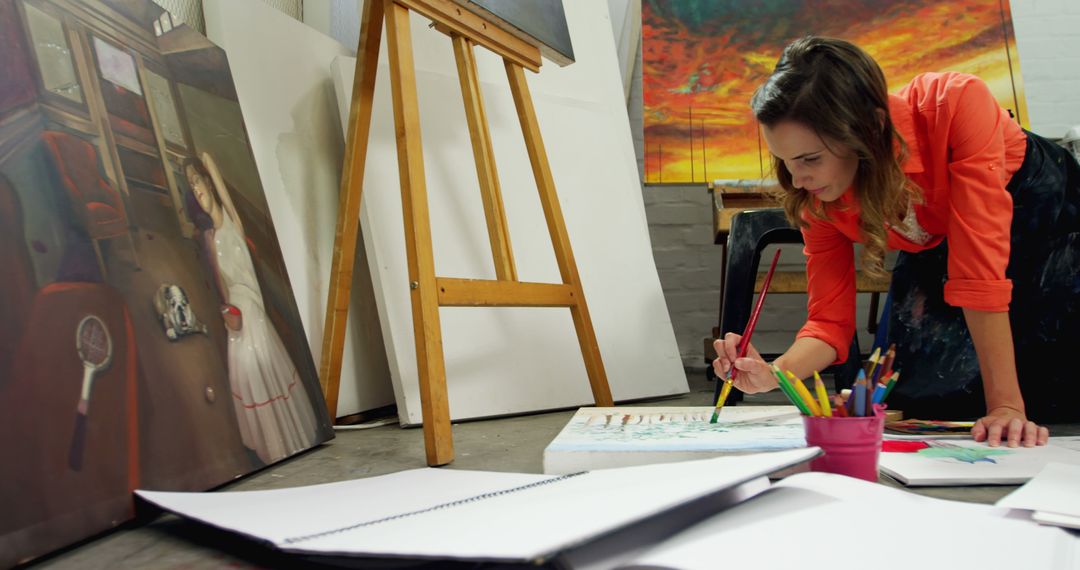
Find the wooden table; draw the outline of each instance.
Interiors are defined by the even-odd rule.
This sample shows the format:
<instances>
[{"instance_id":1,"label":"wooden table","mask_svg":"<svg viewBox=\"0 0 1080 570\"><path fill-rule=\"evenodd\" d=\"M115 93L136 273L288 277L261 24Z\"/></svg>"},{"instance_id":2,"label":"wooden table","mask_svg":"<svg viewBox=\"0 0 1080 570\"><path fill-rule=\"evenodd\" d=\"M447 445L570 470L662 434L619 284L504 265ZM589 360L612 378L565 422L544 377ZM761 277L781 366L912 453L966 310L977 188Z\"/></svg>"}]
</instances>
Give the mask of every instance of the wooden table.
<instances>
[{"instance_id":1,"label":"wooden table","mask_svg":"<svg viewBox=\"0 0 1080 570\"><path fill-rule=\"evenodd\" d=\"M725 247L733 216L739 212L750 209L780 207L780 203L768 193L767 188L757 187L731 186L719 186L709 183L707 187L712 196L713 208L713 221L714 243Z\"/></svg>"}]
</instances>

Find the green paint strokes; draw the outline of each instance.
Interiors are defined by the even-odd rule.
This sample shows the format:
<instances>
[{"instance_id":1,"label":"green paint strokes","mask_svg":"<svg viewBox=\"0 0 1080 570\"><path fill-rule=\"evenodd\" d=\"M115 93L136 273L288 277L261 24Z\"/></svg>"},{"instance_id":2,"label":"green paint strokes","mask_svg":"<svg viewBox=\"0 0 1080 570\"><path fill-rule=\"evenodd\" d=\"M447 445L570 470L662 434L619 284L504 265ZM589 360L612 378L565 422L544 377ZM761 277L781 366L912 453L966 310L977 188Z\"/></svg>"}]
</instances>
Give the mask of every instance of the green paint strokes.
<instances>
[{"instance_id":1,"label":"green paint strokes","mask_svg":"<svg viewBox=\"0 0 1080 570\"><path fill-rule=\"evenodd\" d=\"M916 451L919 455L931 458L950 459L966 463L973 464L979 462L985 462L997 464L996 460L991 457L1010 454L1010 451L1002 449L973 448L961 447L930 447Z\"/></svg>"}]
</instances>

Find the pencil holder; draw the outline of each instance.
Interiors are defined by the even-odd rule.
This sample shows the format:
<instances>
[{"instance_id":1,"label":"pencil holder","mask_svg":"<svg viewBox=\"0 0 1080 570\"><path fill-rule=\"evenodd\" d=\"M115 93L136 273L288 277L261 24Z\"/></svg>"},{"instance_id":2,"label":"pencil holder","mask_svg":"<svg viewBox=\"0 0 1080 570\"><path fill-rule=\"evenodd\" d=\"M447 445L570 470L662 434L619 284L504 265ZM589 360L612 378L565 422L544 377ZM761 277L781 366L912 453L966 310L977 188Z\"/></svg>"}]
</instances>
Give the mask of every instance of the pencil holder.
<instances>
[{"instance_id":1,"label":"pencil holder","mask_svg":"<svg viewBox=\"0 0 1080 570\"><path fill-rule=\"evenodd\" d=\"M811 470L845 475L873 482L878 481L878 462L882 439L885 416L884 405L874 405L874 414L866 417L825 417L803 416L807 445L820 447L825 454L813 460L809 465Z\"/></svg>"}]
</instances>

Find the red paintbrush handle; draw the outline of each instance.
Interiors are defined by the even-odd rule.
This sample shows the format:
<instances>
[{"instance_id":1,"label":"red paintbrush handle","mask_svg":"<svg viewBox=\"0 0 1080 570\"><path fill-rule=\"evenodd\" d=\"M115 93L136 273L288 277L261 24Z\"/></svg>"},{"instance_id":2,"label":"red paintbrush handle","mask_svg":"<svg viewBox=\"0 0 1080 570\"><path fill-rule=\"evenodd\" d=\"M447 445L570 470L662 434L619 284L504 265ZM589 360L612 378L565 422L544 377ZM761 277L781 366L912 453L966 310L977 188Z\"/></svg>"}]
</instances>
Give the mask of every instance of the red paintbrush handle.
<instances>
[{"instance_id":1,"label":"red paintbrush handle","mask_svg":"<svg viewBox=\"0 0 1080 570\"><path fill-rule=\"evenodd\" d=\"M777 249L768 272L763 283L762 290L743 335L739 346L738 357L741 358L745 356L750 344L750 339L763 306L764 301L777 265L780 254L780 249Z\"/></svg>"}]
</instances>

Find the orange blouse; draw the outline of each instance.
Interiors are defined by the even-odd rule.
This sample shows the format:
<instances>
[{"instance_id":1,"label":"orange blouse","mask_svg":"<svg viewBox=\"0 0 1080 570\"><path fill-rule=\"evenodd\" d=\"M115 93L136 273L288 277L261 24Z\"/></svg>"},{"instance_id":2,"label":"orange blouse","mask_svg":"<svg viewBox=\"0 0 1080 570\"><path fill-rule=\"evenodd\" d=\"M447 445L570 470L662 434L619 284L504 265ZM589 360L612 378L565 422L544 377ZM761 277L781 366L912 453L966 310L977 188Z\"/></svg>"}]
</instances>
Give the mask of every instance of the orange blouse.
<instances>
[{"instance_id":1,"label":"orange blouse","mask_svg":"<svg viewBox=\"0 0 1080 570\"><path fill-rule=\"evenodd\" d=\"M917 223L901 229L887 227L887 247L914 253L935 247L947 238L949 245L944 299L950 305L979 310L1007 312L1013 284L1004 276L1009 259L1012 200L1005 186L1024 160L1027 136L1018 124L1000 107L983 81L971 75L950 72L920 74L889 100L890 114L896 129L907 144L909 155L901 167L907 176L923 190L923 203L910 206L907 221L913 213ZM808 279L808 320L796 337L813 337L828 343L837 351L837 363L845 361L855 329L855 295L854 242L861 242L858 207L851 189L829 207L827 221L804 213L808 227L803 228Z\"/></svg>"}]
</instances>

